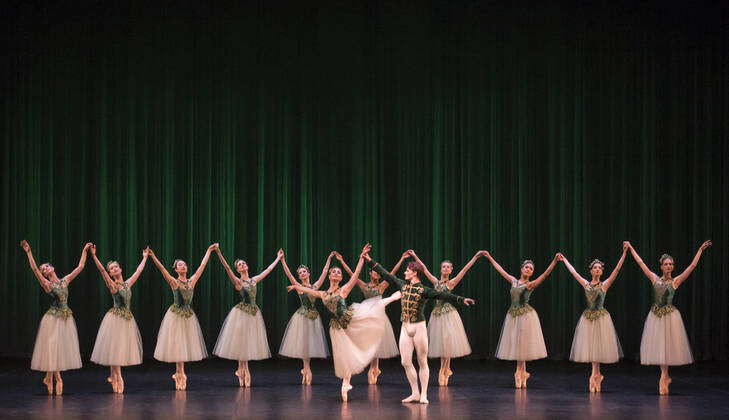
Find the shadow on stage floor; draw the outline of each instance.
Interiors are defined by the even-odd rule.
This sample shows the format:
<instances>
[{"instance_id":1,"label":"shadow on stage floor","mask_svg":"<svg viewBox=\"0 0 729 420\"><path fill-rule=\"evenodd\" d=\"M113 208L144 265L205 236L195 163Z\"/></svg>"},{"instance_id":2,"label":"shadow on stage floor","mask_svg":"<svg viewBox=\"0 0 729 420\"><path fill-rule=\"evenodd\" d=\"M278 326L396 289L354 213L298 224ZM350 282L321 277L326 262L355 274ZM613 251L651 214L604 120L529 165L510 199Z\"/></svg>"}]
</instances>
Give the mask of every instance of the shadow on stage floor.
<instances>
[{"instance_id":1,"label":"shadow on stage floor","mask_svg":"<svg viewBox=\"0 0 729 420\"><path fill-rule=\"evenodd\" d=\"M658 396L657 391L658 367L642 367L632 361L603 366L603 393L596 395L587 393L589 365L550 361L539 361L527 364L532 376L525 391L513 389L513 362L453 360L454 375L448 388L437 387L437 361L431 361L430 405L403 404L399 401L409 393L402 368L396 359L381 362L383 373L377 386L366 385L366 373L355 376L349 403L342 403L339 396L340 381L333 375L331 361L313 361L313 386L300 386L300 362L292 360L271 360L251 363L252 389L239 388L233 373L236 363L219 359L187 364L188 391L175 391L171 376L175 366L147 360L144 365L123 369L127 392L122 395L112 394L106 380L108 369L87 363L84 369L64 373L64 396L57 397L46 396L41 373L30 371L26 360L5 360L0 363L0 417L5 418L111 418L122 417L126 419L239 417L244 418L279 418L362 419L511 418L545 419L550 418L727 418L729 414L729 362L706 362L670 369L673 380L670 396Z\"/></svg>"}]
</instances>

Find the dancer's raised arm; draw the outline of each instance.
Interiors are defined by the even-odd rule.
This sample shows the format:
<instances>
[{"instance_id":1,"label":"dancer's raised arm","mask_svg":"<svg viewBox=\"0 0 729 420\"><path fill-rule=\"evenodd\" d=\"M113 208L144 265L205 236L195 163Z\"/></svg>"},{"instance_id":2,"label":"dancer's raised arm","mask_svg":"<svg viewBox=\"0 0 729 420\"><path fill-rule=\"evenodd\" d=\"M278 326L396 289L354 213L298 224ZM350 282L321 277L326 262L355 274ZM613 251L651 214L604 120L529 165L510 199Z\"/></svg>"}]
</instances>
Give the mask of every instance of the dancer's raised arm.
<instances>
[{"instance_id":1,"label":"dancer's raised arm","mask_svg":"<svg viewBox=\"0 0 729 420\"><path fill-rule=\"evenodd\" d=\"M285 259L285 255L284 254L281 258L281 263L285 274L289 280L292 285L298 285L300 284L293 275L290 271Z\"/></svg>"},{"instance_id":2,"label":"dancer's raised arm","mask_svg":"<svg viewBox=\"0 0 729 420\"><path fill-rule=\"evenodd\" d=\"M696 267L699 261L704 250L711 246L712 242L708 240L701 245L691 263L681 274L675 277L673 287L678 288L682 282L684 282L691 273Z\"/></svg>"},{"instance_id":3,"label":"dancer's raised arm","mask_svg":"<svg viewBox=\"0 0 729 420\"><path fill-rule=\"evenodd\" d=\"M492 265L496 270L505 280L511 284L517 279L505 271L499 263L493 258L489 252L484 250L480 252Z\"/></svg>"},{"instance_id":4,"label":"dancer's raised arm","mask_svg":"<svg viewBox=\"0 0 729 420\"><path fill-rule=\"evenodd\" d=\"M433 284L437 284L438 280L428 269L426 264L422 262L415 252L411 250L406 251L423 267L423 274L424 272L426 278Z\"/></svg>"},{"instance_id":5,"label":"dancer's raised arm","mask_svg":"<svg viewBox=\"0 0 729 420\"><path fill-rule=\"evenodd\" d=\"M93 244L91 243L86 243L82 251L78 266L70 273L63 278L66 284L70 284L80 273L84 269L87 257L87 252Z\"/></svg>"},{"instance_id":6,"label":"dancer's raised arm","mask_svg":"<svg viewBox=\"0 0 729 420\"><path fill-rule=\"evenodd\" d=\"M358 278L364 264L364 255L368 253L371 248L371 244L366 244L363 248L361 253L359 257L358 263L353 274L351 276L349 281L341 288L340 295L345 298L347 297L358 280Z\"/></svg>"},{"instance_id":7,"label":"dancer's raised arm","mask_svg":"<svg viewBox=\"0 0 729 420\"><path fill-rule=\"evenodd\" d=\"M194 288L197 282L201 276L209 260L210 255L213 251L219 247L219 243L215 243L210 245L205 254L197 270L190 279L190 286Z\"/></svg>"},{"instance_id":8,"label":"dancer's raised arm","mask_svg":"<svg viewBox=\"0 0 729 420\"><path fill-rule=\"evenodd\" d=\"M251 278L257 283L261 281L267 277L283 257L285 252L280 248L277 253L277 256L273 262L263 271L259 274Z\"/></svg>"},{"instance_id":9,"label":"dancer's raised arm","mask_svg":"<svg viewBox=\"0 0 729 420\"><path fill-rule=\"evenodd\" d=\"M482 254L478 251L472 258L460 271L454 278L450 279L447 285L447 289L451 290L455 288L463 278L465 275L472 267L478 259Z\"/></svg>"},{"instance_id":10,"label":"dancer's raised arm","mask_svg":"<svg viewBox=\"0 0 729 420\"><path fill-rule=\"evenodd\" d=\"M395 265L389 272L391 275L395 275L395 274L400 268L402 264L410 255L409 251L405 251L402 255L399 260Z\"/></svg>"},{"instance_id":11,"label":"dancer's raised arm","mask_svg":"<svg viewBox=\"0 0 729 420\"><path fill-rule=\"evenodd\" d=\"M111 293L116 293L117 291L116 285L109 275L107 271L96 255L96 247L94 244L90 249L90 251L92 258L104 281L107 287Z\"/></svg>"},{"instance_id":12,"label":"dancer's raised arm","mask_svg":"<svg viewBox=\"0 0 729 420\"><path fill-rule=\"evenodd\" d=\"M330 267L331 259L334 255L334 254L333 250L328 256L324 267L321 274L318 279L312 286L313 290L318 290L324 282L326 278L328 271Z\"/></svg>"},{"instance_id":13,"label":"dancer's raised arm","mask_svg":"<svg viewBox=\"0 0 729 420\"><path fill-rule=\"evenodd\" d=\"M625 242L623 245L623 251L621 256L618 262L608 278L603 284L603 291L607 291L617 277L618 274L621 269L625 259L628 248L628 246Z\"/></svg>"},{"instance_id":14,"label":"dancer's raised arm","mask_svg":"<svg viewBox=\"0 0 729 420\"><path fill-rule=\"evenodd\" d=\"M29 262L30 267L33 273L34 274L43 290L47 293L51 291L51 287L50 283L41 273L35 261L29 244L26 240L22 240L20 243L21 248L25 251Z\"/></svg>"},{"instance_id":15,"label":"dancer's raised arm","mask_svg":"<svg viewBox=\"0 0 729 420\"><path fill-rule=\"evenodd\" d=\"M558 260L563 262L576 281L583 287L588 287L589 281L580 275L568 260L562 253L558 253Z\"/></svg>"},{"instance_id":16,"label":"dancer's raised arm","mask_svg":"<svg viewBox=\"0 0 729 420\"><path fill-rule=\"evenodd\" d=\"M148 247L142 251L142 259L134 273L126 281L129 288L134 285L141 275L143 271L147 261L149 254L149 247Z\"/></svg>"},{"instance_id":17,"label":"dancer's raised arm","mask_svg":"<svg viewBox=\"0 0 729 420\"><path fill-rule=\"evenodd\" d=\"M233 271L229 265L227 261L220 250L219 246L214 249L229 278L233 285L236 286L240 280L240 279Z\"/></svg>"},{"instance_id":18,"label":"dancer's raised arm","mask_svg":"<svg viewBox=\"0 0 729 420\"><path fill-rule=\"evenodd\" d=\"M643 261L634 248L631 243L627 241L623 243L627 245L631 252L631 254L636 262L642 270L647 278L652 282L650 283L655 283L659 278L659 276L652 272Z\"/></svg>"},{"instance_id":19,"label":"dancer's raised arm","mask_svg":"<svg viewBox=\"0 0 729 420\"><path fill-rule=\"evenodd\" d=\"M345 272L350 276L354 275L351 269L347 264L340 253L336 251L332 251L335 257L340 263ZM367 285L358 275L357 282L357 284L362 291L364 291Z\"/></svg>"},{"instance_id":20,"label":"dancer's raised arm","mask_svg":"<svg viewBox=\"0 0 729 420\"><path fill-rule=\"evenodd\" d=\"M173 289L177 288L175 277L174 279L167 270L157 257L152 249L148 248L148 253L152 258L153 261L159 270L162 274L164 278Z\"/></svg>"},{"instance_id":21,"label":"dancer's raised arm","mask_svg":"<svg viewBox=\"0 0 729 420\"><path fill-rule=\"evenodd\" d=\"M532 290L539 286L546 278L549 275L556 265L558 254L556 254L550 264L544 272L536 279L527 283L526 288Z\"/></svg>"}]
</instances>

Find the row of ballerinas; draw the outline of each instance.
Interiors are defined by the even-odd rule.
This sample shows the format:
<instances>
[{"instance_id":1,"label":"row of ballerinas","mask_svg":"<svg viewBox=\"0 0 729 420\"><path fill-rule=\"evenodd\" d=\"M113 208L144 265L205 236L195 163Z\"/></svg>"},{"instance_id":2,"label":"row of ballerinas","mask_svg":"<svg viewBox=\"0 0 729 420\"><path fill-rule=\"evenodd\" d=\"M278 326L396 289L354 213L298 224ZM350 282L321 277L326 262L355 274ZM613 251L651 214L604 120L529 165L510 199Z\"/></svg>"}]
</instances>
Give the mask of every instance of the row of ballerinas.
<instances>
[{"instance_id":1,"label":"row of ballerinas","mask_svg":"<svg viewBox=\"0 0 729 420\"><path fill-rule=\"evenodd\" d=\"M248 362L271 357L265 327L256 299L256 285L268 276L279 262L291 284L287 290L297 292L301 304L288 323L279 351L281 355L302 360L302 385L312 384L310 359L330 357L323 326L314 302L319 298L332 315L329 328L336 377L342 378L341 397L347 402L351 376L368 369L368 383L375 384L380 373L378 359L400 356L412 392L403 402L426 402L429 377L428 357L440 358L439 385L446 386L452 373L450 359L470 355L471 349L456 306L476 304L474 300L450 293L480 257L484 257L510 285L511 304L505 317L496 353L498 359L516 361L515 387L525 389L529 376L525 362L545 358L547 354L538 314L528 303L531 295L561 260L584 290L587 304L576 328L569 360L592 364L588 385L590 392L600 392L602 379L600 364L618 362L622 352L610 315L604 307L605 294L616 278L629 251L654 287L654 302L645 322L640 352L642 365L660 365L659 394L667 394L669 389L668 366L690 364L693 359L680 312L671 304L675 291L697 265L702 253L712 243L708 240L702 244L691 263L680 275L673 277L673 258L664 254L660 259L660 276L650 270L629 242L624 242L622 255L607 279L602 281L605 264L597 259L589 264L589 279L581 276L564 255L558 252L545 271L532 281L535 265L530 259L521 263L519 278L507 273L488 251L480 251L452 278L453 264L446 260L440 264L440 277L434 276L413 250L407 250L389 272L369 257L371 245L364 246L353 272L338 252L331 252L317 281L311 284L310 269L302 264L296 270L296 278L290 270L283 251L279 250L274 261L260 274L250 277L247 262L237 259L232 270L216 243L210 246L194 274L188 278L187 263L176 259L172 266L175 275L171 275L149 247L142 251L142 259L135 272L125 281L119 262L109 261L104 267L96 255L96 248L92 243L85 244L78 266L66 277L59 277L50 263L37 266L27 241L21 241L31 268L44 291L52 297L51 307L41 319L30 369L46 372L43 382L50 394L62 395L63 385L60 372L81 367L76 325L67 303L69 283L84 269L88 251L112 295L114 305L103 318L91 356L93 362L110 367L109 382L116 393L125 390L120 367L140 364L142 360L141 337L130 308L131 288L140 276L150 256L172 290L174 302L167 311L160 326L154 356L158 360L177 364L173 377L177 390L187 389L184 363L203 359L208 356L200 326L191 305L194 289L213 252L217 254L233 286L240 293L241 301L228 312L212 354L239 362L235 374L241 387L251 386L251 377ZM401 330L398 345L385 310L386 305L399 299L401 303ZM347 305L346 300L356 285L365 295L364 302ZM427 299L436 300L426 329L424 310ZM369 280L365 283L360 276L366 263L369 267ZM399 290L385 299L383 294L391 284ZM394 275L410 257L402 279ZM320 291L325 279L329 279L329 289ZM411 358L415 351L418 363L417 372ZM433 287L424 286L420 278L429 280ZM350 279L342 285L345 270ZM342 267L331 265L334 258Z\"/></svg>"}]
</instances>

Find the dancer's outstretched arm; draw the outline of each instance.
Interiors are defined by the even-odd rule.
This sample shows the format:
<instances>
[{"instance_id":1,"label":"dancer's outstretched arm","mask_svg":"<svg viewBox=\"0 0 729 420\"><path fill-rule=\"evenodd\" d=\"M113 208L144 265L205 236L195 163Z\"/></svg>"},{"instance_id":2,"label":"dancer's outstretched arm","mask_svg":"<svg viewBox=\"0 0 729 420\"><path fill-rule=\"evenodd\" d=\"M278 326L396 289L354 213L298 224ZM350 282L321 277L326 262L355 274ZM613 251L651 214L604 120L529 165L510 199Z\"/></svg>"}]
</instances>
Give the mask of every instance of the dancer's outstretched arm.
<instances>
[{"instance_id":1,"label":"dancer's outstretched arm","mask_svg":"<svg viewBox=\"0 0 729 420\"><path fill-rule=\"evenodd\" d=\"M351 269L347 264L341 255L341 254L336 251L332 251L334 254L335 258L339 261L342 266L344 270L350 277L353 275L353 271ZM367 286L367 284L359 277L357 277L357 284L360 289L364 292Z\"/></svg>"},{"instance_id":2,"label":"dancer's outstretched arm","mask_svg":"<svg viewBox=\"0 0 729 420\"><path fill-rule=\"evenodd\" d=\"M321 287L325 280L330 267L331 259L334 255L334 254L333 250L328 256L324 267L317 281L313 284L312 289L317 290Z\"/></svg>"},{"instance_id":3,"label":"dancer's outstretched arm","mask_svg":"<svg viewBox=\"0 0 729 420\"><path fill-rule=\"evenodd\" d=\"M573 277L581 286L586 287L588 286L589 282L586 278L582 277L575 269L565 256L561 253L558 253L558 260L563 262Z\"/></svg>"},{"instance_id":4,"label":"dancer's outstretched arm","mask_svg":"<svg viewBox=\"0 0 729 420\"><path fill-rule=\"evenodd\" d=\"M219 247L219 243L215 243L210 245L205 254L197 270L190 279L191 287L194 288L197 282L200 278L209 260L210 256L213 251Z\"/></svg>"},{"instance_id":5,"label":"dancer's outstretched arm","mask_svg":"<svg viewBox=\"0 0 729 420\"><path fill-rule=\"evenodd\" d=\"M712 242L708 240L701 245L691 263L679 276L675 277L673 287L678 288L682 282L684 282L696 267L704 250L711 246Z\"/></svg>"},{"instance_id":6,"label":"dancer's outstretched arm","mask_svg":"<svg viewBox=\"0 0 729 420\"><path fill-rule=\"evenodd\" d=\"M20 243L21 248L25 251L29 262L30 267L32 271L39 283L41 287L46 293L50 292L52 288L50 283L41 273L35 261L29 244L26 240L22 240Z\"/></svg>"},{"instance_id":7,"label":"dancer's outstretched arm","mask_svg":"<svg viewBox=\"0 0 729 420\"><path fill-rule=\"evenodd\" d=\"M625 259L627 253L628 247L625 242L623 245L623 251L621 256L618 262L608 278L603 284L603 289L606 293L610 287L616 279L618 274L621 269Z\"/></svg>"},{"instance_id":8,"label":"dancer's outstretched arm","mask_svg":"<svg viewBox=\"0 0 729 420\"><path fill-rule=\"evenodd\" d=\"M94 244L90 249L90 251L92 258L104 281L107 287L111 293L117 293L117 287L102 264L97 257L96 252L96 247Z\"/></svg>"},{"instance_id":9,"label":"dancer's outstretched arm","mask_svg":"<svg viewBox=\"0 0 729 420\"><path fill-rule=\"evenodd\" d=\"M134 285L141 275L143 271L147 261L149 254L149 249L148 247L142 251L142 259L140 263L135 271L126 281L129 288Z\"/></svg>"},{"instance_id":10,"label":"dancer's outstretched arm","mask_svg":"<svg viewBox=\"0 0 729 420\"><path fill-rule=\"evenodd\" d=\"M351 276L349 281L341 288L340 295L345 298L346 298L351 291L354 286L357 282L360 273L364 264L364 254L368 253L371 248L370 244L366 244L363 248L359 258L358 263L353 274Z\"/></svg>"},{"instance_id":11,"label":"dancer's outstretched arm","mask_svg":"<svg viewBox=\"0 0 729 420\"><path fill-rule=\"evenodd\" d=\"M425 276L433 285L437 284L438 280L428 269L426 264L424 264L413 250L408 250L407 252L423 267Z\"/></svg>"},{"instance_id":12,"label":"dancer's outstretched arm","mask_svg":"<svg viewBox=\"0 0 729 420\"><path fill-rule=\"evenodd\" d=\"M527 289L532 290L539 286L546 278L551 272L555 268L558 256L556 253L555 256L547 268L544 273L543 273L536 279L527 283Z\"/></svg>"},{"instance_id":13,"label":"dancer's outstretched arm","mask_svg":"<svg viewBox=\"0 0 729 420\"><path fill-rule=\"evenodd\" d=\"M287 286L287 291L295 290L300 293L305 293L320 299L324 299L324 296L326 292L322 291L314 290L310 288L305 287L299 284L294 284L296 285L291 285Z\"/></svg>"},{"instance_id":14,"label":"dancer's outstretched arm","mask_svg":"<svg viewBox=\"0 0 729 420\"><path fill-rule=\"evenodd\" d=\"M281 263L284 271L287 277L292 285L298 285L300 284L293 274L290 271L285 259L285 254L281 259Z\"/></svg>"},{"instance_id":15,"label":"dancer's outstretched arm","mask_svg":"<svg viewBox=\"0 0 729 420\"><path fill-rule=\"evenodd\" d=\"M482 254L478 251L472 258L460 271L454 278L450 279L447 285L448 289L451 290L455 288L463 278L468 271L470 270L477 260Z\"/></svg>"},{"instance_id":16,"label":"dancer's outstretched arm","mask_svg":"<svg viewBox=\"0 0 729 420\"><path fill-rule=\"evenodd\" d=\"M168 283L172 289L176 289L177 287L175 278L171 276L167 270L157 257L153 250L148 248L148 252L157 267L162 274L164 278Z\"/></svg>"},{"instance_id":17,"label":"dancer's outstretched arm","mask_svg":"<svg viewBox=\"0 0 729 420\"><path fill-rule=\"evenodd\" d=\"M630 242L626 241L627 245L631 252L631 254L636 262L642 270L647 278L652 282L650 283L655 283L659 278L659 276L652 272L643 261L634 248Z\"/></svg>"},{"instance_id":18,"label":"dancer's outstretched arm","mask_svg":"<svg viewBox=\"0 0 729 420\"><path fill-rule=\"evenodd\" d=\"M493 258L489 252L484 250L480 252L492 265L496 270L505 280L511 284L516 281L516 278L505 271L499 263Z\"/></svg>"},{"instance_id":19,"label":"dancer's outstretched arm","mask_svg":"<svg viewBox=\"0 0 729 420\"><path fill-rule=\"evenodd\" d=\"M236 275L229 265L227 261L218 246L214 249L217 254L219 259L225 270L228 277L232 283L235 287L239 287L240 278Z\"/></svg>"},{"instance_id":20,"label":"dancer's outstretched arm","mask_svg":"<svg viewBox=\"0 0 729 420\"><path fill-rule=\"evenodd\" d=\"M84 269L87 257L87 252L93 244L91 243L86 243L82 251L78 266L70 273L63 278L66 284L70 284L81 272Z\"/></svg>"},{"instance_id":21,"label":"dancer's outstretched arm","mask_svg":"<svg viewBox=\"0 0 729 420\"><path fill-rule=\"evenodd\" d=\"M390 271L390 274L393 275L399 270L402 264L405 260L406 259L410 257L410 253L409 251L405 251L402 255L399 260L395 265Z\"/></svg>"},{"instance_id":22,"label":"dancer's outstretched arm","mask_svg":"<svg viewBox=\"0 0 729 420\"><path fill-rule=\"evenodd\" d=\"M284 255L284 251L280 248L277 253L277 257L276 258L264 271L257 275L253 277L253 280L257 283L261 281L267 277L275 267L278 262L282 259Z\"/></svg>"}]
</instances>

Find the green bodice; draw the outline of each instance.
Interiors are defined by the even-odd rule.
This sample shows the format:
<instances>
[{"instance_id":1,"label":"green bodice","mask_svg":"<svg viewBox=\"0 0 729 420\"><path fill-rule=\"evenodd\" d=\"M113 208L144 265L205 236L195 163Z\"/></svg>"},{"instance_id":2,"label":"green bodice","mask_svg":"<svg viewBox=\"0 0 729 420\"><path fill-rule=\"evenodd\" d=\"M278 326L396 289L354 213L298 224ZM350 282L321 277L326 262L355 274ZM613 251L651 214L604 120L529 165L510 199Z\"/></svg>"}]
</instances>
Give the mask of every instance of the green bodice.
<instances>
[{"instance_id":1,"label":"green bodice","mask_svg":"<svg viewBox=\"0 0 729 420\"><path fill-rule=\"evenodd\" d=\"M654 303L651 310L656 316L661 317L672 312L676 309L672 304L672 302L675 292L672 281L665 281L662 277L653 284L654 294Z\"/></svg>"},{"instance_id":2,"label":"green bodice","mask_svg":"<svg viewBox=\"0 0 729 420\"><path fill-rule=\"evenodd\" d=\"M309 294L303 293L298 294L300 301L301 305L296 312L301 314L307 318L314 320L318 318L319 314L314 305L315 298Z\"/></svg>"},{"instance_id":3,"label":"green bodice","mask_svg":"<svg viewBox=\"0 0 729 420\"><path fill-rule=\"evenodd\" d=\"M131 294L131 289L124 283L120 284L122 285L118 285L117 293L112 293L113 302L114 306L108 311L116 315L126 319L132 319L132 314L130 310Z\"/></svg>"},{"instance_id":4,"label":"green bodice","mask_svg":"<svg viewBox=\"0 0 729 420\"><path fill-rule=\"evenodd\" d=\"M375 286L375 287L370 286L370 284L366 283L362 290L365 299L367 299L378 296L382 296L382 292L381 292L379 287Z\"/></svg>"},{"instance_id":5,"label":"green bodice","mask_svg":"<svg viewBox=\"0 0 729 420\"><path fill-rule=\"evenodd\" d=\"M67 318L72 315L72 312L68 306L67 302L68 300L68 289L65 281L62 280L57 283L52 283L52 288L48 293L51 298L50 307L46 313L58 317Z\"/></svg>"},{"instance_id":6,"label":"green bodice","mask_svg":"<svg viewBox=\"0 0 729 420\"><path fill-rule=\"evenodd\" d=\"M605 292L602 288L602 282L594 286L588 283L584 288L586 303L586 308L583 312L583 316L589 320L594 321L608 313L604 308Z\"/></svg>"},{"instance_id":7,"label":"green bodice","mask_svg":"<svg viewBox=\"0 0 729 420\"><path fill-rule=\"evenodd\" d=\"M514 317L522 315L533 310L533 308L529 305L529 301L532 291L526 287L527 283L519 284L518 280L513 282L510 291L511 304L508 312Z\"/></svg>"},{"instance_id":8,"label":"green bodice","mask_svg":"<svg viewBox=\"0 0 729 420\"><path fill-rule=\"evenodd\" d=\"M450 303L441 299L436 299L434 307L432 313L435 316L439 316L457 309ZM439 292L450 292L447 286L446 282L439 280L434 284L434 289Z\"/></svg>"},{"instance_id":9,"label":"green bodice","mask_svg":"<svg viewBox=\"0 0 729 420\"><path fill-rule=\"evenodd\" d=\"M330 328L339 328L346 329L351 319L353 313L352 310L347 307L345 299L337 293L330 294L329 292L325 292L323 302L326 308L332 313L333 317L330 322Z\"/></svg>"},{"instance_id":10,"label":"green bodice","mask_svg":"<svg viewBox=\"0 0 729 420\"><path fill-rule=\"evenodd\" d=\"M173 298L174 302L170 309L175 313L185 318L192 316L194 312L190 306L193 298L194 291L192 288L184 287L178 284L178 287L173 290Z\"/></svg>"},{"instance_id":11,"label":"green bodice","mask_svg":"<svg viewBox=\"0 0 729 420\"><path fill-rule=\"evenodd\" d=\"M256 304L257 285L255 281L251 279L247 280L241 280L242 287L238 291L241 297L241 302L235 306L239 309L252 315L256 315L259 309Z\"/></svg>"}]
</instances>

